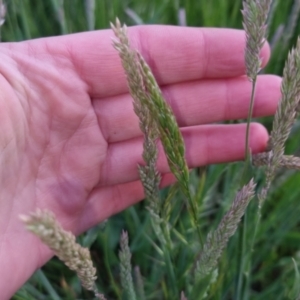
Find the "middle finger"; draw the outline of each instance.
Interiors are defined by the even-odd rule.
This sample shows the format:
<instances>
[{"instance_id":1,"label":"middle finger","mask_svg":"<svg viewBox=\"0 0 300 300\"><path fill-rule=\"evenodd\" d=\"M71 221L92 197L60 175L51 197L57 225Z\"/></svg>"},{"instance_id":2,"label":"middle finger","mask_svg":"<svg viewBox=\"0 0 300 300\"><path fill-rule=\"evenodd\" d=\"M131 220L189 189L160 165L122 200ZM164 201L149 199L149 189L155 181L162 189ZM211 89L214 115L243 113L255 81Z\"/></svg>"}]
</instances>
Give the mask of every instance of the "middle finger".
<instances>
[{"instance_id":1,"label":"middle finger","mask_svg":"<svg viewBox=\"0 0 300 300\"><path fill-rule=\"evenodd\" d=\"M165 98L172 108L180 127L192 126L196 125L212 123L235 119L245 119L248 113L251 91L251 84L246 77L238 77L230 79L203 80L171 85L162 87L162 91ZM129 93L104 99L94 99L93 103L100 127L104 136L109 143L119 142L141 136L138 119L133 110L132 99ZM273 75L263 75L258 77L254 104L253 117L259 117L274 114L280 97L280 87L281 79Z\"/></svg>"}]
</instances>

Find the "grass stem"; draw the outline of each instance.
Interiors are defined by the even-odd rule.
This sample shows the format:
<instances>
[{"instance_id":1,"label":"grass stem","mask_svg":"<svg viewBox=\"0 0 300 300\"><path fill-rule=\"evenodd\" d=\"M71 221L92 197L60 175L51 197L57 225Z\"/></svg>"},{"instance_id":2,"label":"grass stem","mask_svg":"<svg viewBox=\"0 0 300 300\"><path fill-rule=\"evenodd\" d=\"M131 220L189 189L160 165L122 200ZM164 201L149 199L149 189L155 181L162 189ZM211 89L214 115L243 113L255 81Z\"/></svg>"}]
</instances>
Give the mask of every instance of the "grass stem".
<instances>
[{"instance_id":1,"label":"grass stem","mask_svg":"<svg viewBox=\"0 0 300 300\"><path fill-rule=\"evenodd\" d=\"M257 77L255 77L252 82L252 86L250 102L248 113L247 122L246 132L245 149L245 160L247 161L249 158L249 154L251 153L251 149L249 149L250 130L250 125L253 113L254 103L255 94L256 88Z\"/></svg>"}]
</instances>

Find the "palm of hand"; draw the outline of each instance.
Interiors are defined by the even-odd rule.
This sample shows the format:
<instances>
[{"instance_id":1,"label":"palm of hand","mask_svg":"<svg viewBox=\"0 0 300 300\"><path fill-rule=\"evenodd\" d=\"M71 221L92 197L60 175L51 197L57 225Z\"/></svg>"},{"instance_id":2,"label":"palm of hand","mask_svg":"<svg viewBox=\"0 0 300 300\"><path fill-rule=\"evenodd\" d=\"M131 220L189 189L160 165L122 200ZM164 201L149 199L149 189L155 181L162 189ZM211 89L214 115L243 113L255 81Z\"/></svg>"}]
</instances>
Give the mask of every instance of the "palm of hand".
<instances>
[{"instance_id":1,"label":"palm of hand","mask_svg":"<svg viewBox=\"0 0 300 300\"><path fill-rule=\"evenodd\" d=\"M2 76L0 84L2 93L0 105L3 112L0 125L3 133L1 140L2 153L1 158L2 169L1 180L1 216L0 220L1 252L11 254L3 260L5 266L13 265L20 249L15 247L17 241L29 261L16 265L21 277L28 276L32 271L26 265L30 260L34 268L44 263L51 253L45 247L41 246L39 241L26 231L17 216L26 212L34 211L37 207L49 209L57 215L67 228L78 232L83 229L78 227L82 211L91 192L99 182L101 166L105 158L107 148L107 144L101 133L95 112L86 86L78 76L71 64L53 66L49 61L34 57L22 51L18 52L14 50L7 49L7 53L2 54L5 63L1 70ZM68 58L63 58L62 62L66 63ZM4 266L3 275L7 271Z\"/></svg>"}]
</instances>

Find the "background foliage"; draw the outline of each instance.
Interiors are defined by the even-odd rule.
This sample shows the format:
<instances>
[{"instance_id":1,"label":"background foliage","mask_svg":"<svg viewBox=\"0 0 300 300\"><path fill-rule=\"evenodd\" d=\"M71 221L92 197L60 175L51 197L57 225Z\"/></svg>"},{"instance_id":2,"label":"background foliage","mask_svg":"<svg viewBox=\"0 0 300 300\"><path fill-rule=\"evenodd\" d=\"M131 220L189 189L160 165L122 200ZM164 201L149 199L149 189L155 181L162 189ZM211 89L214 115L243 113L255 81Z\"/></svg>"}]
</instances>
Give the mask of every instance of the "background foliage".
<instances>
[{"instance_id":1,"label":"background foliage","mask_svg":"<svg viewBox=\"0 0 300 300\"><path fill-rule=\"evenodd\" d=\"M117 17L128 25L149 24L165 24L195 26L242 28L241 12L242 0L212 0L208 1L194 0L94 0L7 0L6 22L1 28L2 41L19 41L34 38L98 29L109 28L109 22ZM219 264L219 277L207 299L295 299L299 293L299 276L297 269L300 264L300 191L299 186L300 174L293 171L280 171L273 185L263 210L262 221L257 234L257 240L249 269L252 275L240 272L240 266L245 260L240 252L241 234L237 233L231 240ZM91 248L93 259L98 270L99 278L97 282L99 289L110 299L122 299L119 271L118 253L121 230L126 229L129 233L133 267L138 265L144 278L147 299L173 299L173 289L155 250L156 242L150 224L149 214L145 209L145 203L140 203L109 219L105 225L101 224L78 238L83 245ZM201 222L204 233L216 226L230 205L238 188L241 162L228 165L214 165L192 171L190 186L194 196L201 205ZM82 289L76 276L54 258L31 278L16 294L12 299L91 299L92 295ZM265 73L281 74L288 49L293 45L300 31L299 14L300 0L275 0L270 18L269 40L274 51ZM173 193L171 221L180 231L182 236L188 240L190 235L187 220L188 216L182 203L182 195L176 187L162 191L163 197ZM175 254L177 289L181 291L185 283L183 271L191 261L183 243L179 243ZM297 120L286 148L288 154L299 153L300 124ZM250 236L253 228L257 204L255 199L249 207L244 230ZM261 184L264 172L256 170L256 180ZM270 129L272 118L259 119ZM241 276L245 279L241 288ZM180 241L181 236L175 238Z\"/></svg>"}]
</instances>

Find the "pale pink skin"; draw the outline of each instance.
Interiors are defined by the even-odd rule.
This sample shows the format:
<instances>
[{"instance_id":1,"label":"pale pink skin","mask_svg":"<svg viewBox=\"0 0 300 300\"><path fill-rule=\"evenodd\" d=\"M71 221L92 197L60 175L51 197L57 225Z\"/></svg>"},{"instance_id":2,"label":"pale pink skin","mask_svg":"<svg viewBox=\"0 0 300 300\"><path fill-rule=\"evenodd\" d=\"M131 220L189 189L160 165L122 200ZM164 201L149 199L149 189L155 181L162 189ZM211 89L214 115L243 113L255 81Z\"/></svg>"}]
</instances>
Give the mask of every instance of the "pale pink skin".
<instances>
[{"instance_id":1,"label":"pale pink skin","mask_svg":"<svg viewBox=\"0 0 300 300\"><path fill-rule=\"evenodd\" d=\"M113 35L111 29L59 37L47 38L18 43L0 44L0 59L0 150L0 291L1 299L9 299L36 270L50 259L52 252L36 237L27 231L19 218L39 208L52 210L65 228L78 234L116 213L143 199L143 190L138 177L137 164L142 163L142 138L119 57L111 42ZM242 160L244 155L245 135L245 124L235 125L214 125L213 123L233 119L246 118L249 104L251 85L245 76L244 57L245 35L243 31L227 29L203 29L166 26L140 26L129 28L129 34L132 46L140 51L151 67L162 89L166 99L172 106L182 130L186 145L186 157L190 167L223 162ZM254 117L274 114L280 95L280 78L269 75L259 76L254 109ZM261 152L265 149L268 138L267 130L257 122L251 126L250 146L253 153ZM171 183L175 180L170 174L161 146L158 166L163 175L162 187ZM266 44L262 51L261 56L265 65L269 57L269 48Z\"/></svg>"}]
</instances>

